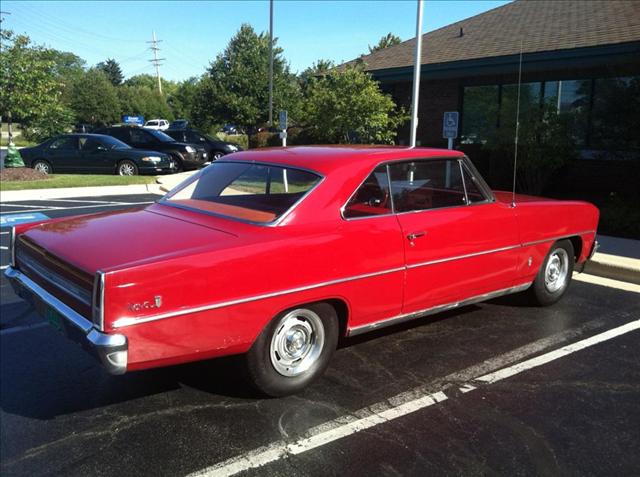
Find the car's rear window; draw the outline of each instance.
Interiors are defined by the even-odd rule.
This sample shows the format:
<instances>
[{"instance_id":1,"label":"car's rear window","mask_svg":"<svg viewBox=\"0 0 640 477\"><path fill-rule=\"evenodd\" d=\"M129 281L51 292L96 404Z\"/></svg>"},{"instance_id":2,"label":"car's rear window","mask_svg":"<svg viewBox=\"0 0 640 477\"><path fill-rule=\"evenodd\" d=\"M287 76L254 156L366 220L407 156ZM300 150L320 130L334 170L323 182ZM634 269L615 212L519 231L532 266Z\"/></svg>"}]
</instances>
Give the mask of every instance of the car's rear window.
<instances>
[{"instance_id":1,"label":"car's rear window","mask_svg":"<svg viewBox=\"0 0 640 477\"><path fill-rule=\"evenodd\" d=\"M225 216L251 222L264 224L274 222L290 209L320 181L321 177L314 173L294 168L253 163L217 161L201 171L190 181L180 185L161 200L164 204L192 209L212 214Z\"/></svg>"}]
</instances>

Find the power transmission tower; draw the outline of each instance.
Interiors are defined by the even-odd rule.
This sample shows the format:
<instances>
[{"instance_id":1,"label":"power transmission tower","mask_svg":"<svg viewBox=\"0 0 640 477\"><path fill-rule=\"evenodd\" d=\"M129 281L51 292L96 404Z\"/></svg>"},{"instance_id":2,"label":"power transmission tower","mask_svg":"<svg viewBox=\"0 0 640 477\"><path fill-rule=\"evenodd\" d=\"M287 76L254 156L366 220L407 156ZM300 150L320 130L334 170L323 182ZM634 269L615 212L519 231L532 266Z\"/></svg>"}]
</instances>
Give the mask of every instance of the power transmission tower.
<instances>
[{"instance_id":1,"label":"power transmission tower","mask_svg":"<svg viewBox=\"0 0 640 477\"><path fill-rule=\"evenodd\" d=\"M158 58L158 52L160 49L157 44L163 40L156 40L155 30L152 35L152 41L148 41L151 45L150 49L153 51L154 57L152 60L148 60L155 66L158 85L158 90L161 95L162 93L162 89L160 72L159 67L162 61L165 61L165 58Z\"/></svg>"}]
</instances>

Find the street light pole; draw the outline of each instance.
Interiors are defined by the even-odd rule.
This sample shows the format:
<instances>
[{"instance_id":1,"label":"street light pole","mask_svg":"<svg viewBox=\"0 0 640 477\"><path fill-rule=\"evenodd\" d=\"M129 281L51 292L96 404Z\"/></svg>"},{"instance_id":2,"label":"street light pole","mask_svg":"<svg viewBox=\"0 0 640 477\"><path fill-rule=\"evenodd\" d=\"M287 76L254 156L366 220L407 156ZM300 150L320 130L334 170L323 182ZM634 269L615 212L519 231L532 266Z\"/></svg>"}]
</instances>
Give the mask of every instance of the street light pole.
<instances>
[{"instance_id":1,"label":"street light pole","mask_svg":"<svg viewBox=\"0 0 640 477\"><path fill-rule=\"evenodd\" d=\"M268 125L271 127L273 124L273 5L274 1L270 0L269 40L269 114Z\"/></svg>"},{"instance_id":2,"label":"street light pole","mask_svg":"<svg viewBox=\"0 0 640 477\"><path fill-rule=\"evenodd\" d=\"M411 115L410 147L416 147L416 138L418 118L418 106L420 83L421 54L422 44L422 27L423 5L423 0L417 0L416 38L415 59L414 67L412 100Z\"/></svg>"}]
</instances>

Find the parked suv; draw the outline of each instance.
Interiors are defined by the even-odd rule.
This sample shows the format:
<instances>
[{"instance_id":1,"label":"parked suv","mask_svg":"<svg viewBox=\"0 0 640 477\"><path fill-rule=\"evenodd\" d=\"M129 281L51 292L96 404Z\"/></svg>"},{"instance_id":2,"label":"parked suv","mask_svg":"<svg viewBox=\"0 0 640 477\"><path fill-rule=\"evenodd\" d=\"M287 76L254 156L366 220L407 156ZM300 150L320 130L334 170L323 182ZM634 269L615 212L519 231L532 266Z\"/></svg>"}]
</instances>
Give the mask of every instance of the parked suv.
<instances>
[{"instance_id":1,"label":"parked suv","mask_svg":"<svg viewBox=\"0 0 640 477\"><path fill-rule=\"evenodd\" d=\"M243 150L237 145L232 143L219 140L201 132L196 129L169 129L163 132L178 141L197 144L203 146L206 150L210 161L214 161L227 154Z\"/></svg>"},{"instance_id":2,"label":"parked suv","mask_svg":"<svg viewBox=\"0 0 640 477\"><path fill-rule=\"evenodd\" d=\"M145 128L125 126L106 127L95 132L97 133L110 135L135 148L158 151L169 154L175 163L176 171L191 170L203 167L208 161L208 156L204 147L199 145L176 141L171 137L160 131Z\"/></svg>"},{"instance_id":3,"label":"parked suv","mask_svg":"<svg viewBox=\"0 0 640 477\"><path fill-rule=\"evenodd\" d=\"M169 121L164 119L154 119L147 121L144 125L145 128L153 129L158 130L165 130L169 128Z\"/></svg>"}]
</instances>

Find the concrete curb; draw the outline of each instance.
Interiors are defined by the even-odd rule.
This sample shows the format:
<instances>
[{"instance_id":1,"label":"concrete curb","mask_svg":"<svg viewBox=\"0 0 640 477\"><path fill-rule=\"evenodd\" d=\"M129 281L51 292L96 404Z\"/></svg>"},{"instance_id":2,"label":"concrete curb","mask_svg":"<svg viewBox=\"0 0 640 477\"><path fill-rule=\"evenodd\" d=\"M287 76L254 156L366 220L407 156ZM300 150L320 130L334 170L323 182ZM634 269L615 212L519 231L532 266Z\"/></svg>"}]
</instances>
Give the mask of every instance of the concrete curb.
<instances>
[{"instance_id":1,"label":"concrete curb","mask_svg":"<svg viewBox=\"0 0 640 477\"><path fill-rule=\"evenodd\" d=\"M115 186L85 187L59 188L49 189L32 189L16 191L0 191L0 202L4 203L11 202L31 200L62 199L76 197L89 197L112 196L140 194L149 194L164 195L166 191L162 191L159 184L135 184L137 185Z\"/></svg>"},{"instance_id":2,"label":"concrete curb","mask_svg":"<svg viewBox=\"0 0 640 477\"><path fill-rule=\"evenodd\" d=\"M592 259L585 264L584 273L637 284L640 284L640 260L626 257L601 253L596 253Z\"/></svg>"}]
</instances>

